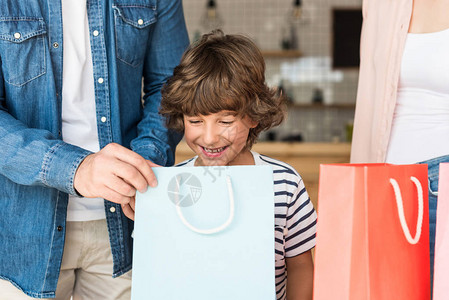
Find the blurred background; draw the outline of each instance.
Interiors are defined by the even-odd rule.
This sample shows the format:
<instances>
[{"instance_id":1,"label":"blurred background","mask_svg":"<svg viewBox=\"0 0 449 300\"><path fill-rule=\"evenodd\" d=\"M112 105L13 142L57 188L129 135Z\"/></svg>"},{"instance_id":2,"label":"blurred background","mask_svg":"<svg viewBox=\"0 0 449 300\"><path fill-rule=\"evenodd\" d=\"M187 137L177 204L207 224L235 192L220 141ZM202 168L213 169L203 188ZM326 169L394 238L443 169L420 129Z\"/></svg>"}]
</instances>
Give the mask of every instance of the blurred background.
<instances>
[{"instance_id":1,"label":"blurred background","mask_svg":"<svg viewBox=\"0 0 449 300\"><path fill-rule=\"evenodd\" d=\"M191 42L197 40L203 33L207 33L216 28L221 28L227 34L243 34L251 38L261 48L266 64L266 79L269 86L281 88L289 96L288 117L282 125L267 132L262 133L253 150L288 163L294 167L302 176L312 201L317 209L319 173L320 164L339 163L349 162L358 75L360 34L362 22L362 0L183 0L184 11ZM185 143L181 142L177 149L176 161L180 162L194 155Z\"/></svg>"},{"instance_id":2,"label":"blurred background","mask_svg":"<svg viewBox=\"0 0 449 300\"><path fill-rule=\"evenodd\" d=\"M283 89L290 99L287 121L281 126L261 135L260 140L283 141L326 142L349 142L351 137L358 74L360 34L362 19L361 6L363 0L183 0L184 11L191 42L198 39L202 34L220 27L227 34L236 33L243 34L255 41L264 55L267 67L266 76L267 83L271 86L277 86Z\"/></svg>"}]
</instances>

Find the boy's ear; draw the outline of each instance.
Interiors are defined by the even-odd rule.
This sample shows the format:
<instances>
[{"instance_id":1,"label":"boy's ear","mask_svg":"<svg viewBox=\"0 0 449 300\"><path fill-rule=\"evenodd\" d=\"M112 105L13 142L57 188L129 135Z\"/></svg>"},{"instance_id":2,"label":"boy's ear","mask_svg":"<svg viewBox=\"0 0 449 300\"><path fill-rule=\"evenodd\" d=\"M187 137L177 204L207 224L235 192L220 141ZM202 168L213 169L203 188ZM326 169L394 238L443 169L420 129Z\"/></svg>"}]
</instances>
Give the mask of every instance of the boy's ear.
<instances>
[{"instance_id":1,"label":"boy's ear","mask_svg":"<svg viewBox=\"0 0 449 300\"><path fill-rule=\"evenodd\" d=\"M255 121L252 119L247 115L245 115L242 119L242 120L246 126L251 129L257 127L259 123L260 122Z\"/></svg>"},{"instance_id":2,"label":"boy's ear","mask_svg":"<svg viewBox=\"0 0 449 300\"><path fill-rule=\"evenodd\" d=\"M251 120L250 128L254 128L258 126L259 122L258 122Z\"/></svg>"},{"instance_id":3,"label":"boy's ear","mask_svg":"<svg viewBox=\"0 0 449 300\"><path fill-rule=\"evenodd\" d=\"M247 118L247 124L249 128L254 128L258 126L259 122L255 121L248 117Z\"/></svg>"}]
</instances>

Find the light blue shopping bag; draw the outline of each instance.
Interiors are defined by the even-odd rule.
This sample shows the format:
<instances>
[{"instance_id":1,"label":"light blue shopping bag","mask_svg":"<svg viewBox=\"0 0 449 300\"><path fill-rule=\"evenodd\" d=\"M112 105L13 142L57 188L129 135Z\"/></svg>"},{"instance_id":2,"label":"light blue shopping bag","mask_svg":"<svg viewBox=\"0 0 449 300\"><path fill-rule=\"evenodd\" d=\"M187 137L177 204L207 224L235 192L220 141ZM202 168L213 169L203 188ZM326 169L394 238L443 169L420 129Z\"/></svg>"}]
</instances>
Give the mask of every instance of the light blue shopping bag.
<instances>
[{"instance_id":1,"label":"light blue shopping bag","mask_svg":"<svg viewBox=\"0 0 449 300\"><path fill-rule=\"evenodd\" d=\"M158 181L158 188L150 188L146 193L137 195L132 284L132 300L156 299L161 300L231 300L244 299L275 300L274 204L273 175L271 166L242 166L220 167L185 167L153 168Z\"/></svg>"}]
</instances>

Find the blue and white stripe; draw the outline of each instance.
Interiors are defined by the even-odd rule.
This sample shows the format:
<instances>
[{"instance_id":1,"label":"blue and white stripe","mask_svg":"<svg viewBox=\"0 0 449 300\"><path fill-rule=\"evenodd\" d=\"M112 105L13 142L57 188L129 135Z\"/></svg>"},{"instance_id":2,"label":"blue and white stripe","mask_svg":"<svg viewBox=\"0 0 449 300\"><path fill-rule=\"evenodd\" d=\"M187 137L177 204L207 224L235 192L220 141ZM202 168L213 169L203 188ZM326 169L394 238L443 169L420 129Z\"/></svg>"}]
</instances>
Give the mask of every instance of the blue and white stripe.
<instances>
[{"instance_id":1,"label":"blue and white stripe","mask_svg":"<svg viewBox=\"0 0 449 300\"><path fill-rule=\"evenodd\" d=\"M286 257L293 257L312 249L315 245L317 215L308 195L301 176L288 164L252 151L256 165L270 165L273 169L275 214L275 263L276 287L277 299L286 299L286 290L287 276L285 260Z\"/></svg>"}]
</instances>

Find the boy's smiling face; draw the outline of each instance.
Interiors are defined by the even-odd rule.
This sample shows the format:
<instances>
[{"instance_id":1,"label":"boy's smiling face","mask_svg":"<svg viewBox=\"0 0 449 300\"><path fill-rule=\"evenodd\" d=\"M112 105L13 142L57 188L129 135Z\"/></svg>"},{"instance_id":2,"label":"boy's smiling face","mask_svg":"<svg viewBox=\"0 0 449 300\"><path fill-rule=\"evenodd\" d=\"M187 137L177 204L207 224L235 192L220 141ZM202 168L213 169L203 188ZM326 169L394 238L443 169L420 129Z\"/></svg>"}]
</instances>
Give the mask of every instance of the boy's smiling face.
<instances>
[{"instance_id":1,"label":"boy's smiling face","mask_svg":"<svg viewBox=\"0 0 449 300\"><path fill-rule=\"evenodd\" d=\"M245 147L248 137L250 129L256 127L258 124L247 117L241 117L230 111L223 111L208 115L188 116L184 114L184 133L186 142L189 146L198 156L196 165L203 166L214 166L243 165L254 164L251 152Z\"/></svg>"}]
</instances>

